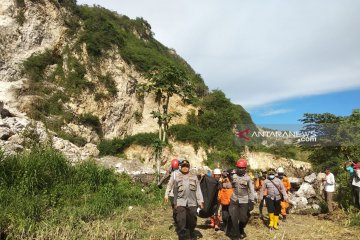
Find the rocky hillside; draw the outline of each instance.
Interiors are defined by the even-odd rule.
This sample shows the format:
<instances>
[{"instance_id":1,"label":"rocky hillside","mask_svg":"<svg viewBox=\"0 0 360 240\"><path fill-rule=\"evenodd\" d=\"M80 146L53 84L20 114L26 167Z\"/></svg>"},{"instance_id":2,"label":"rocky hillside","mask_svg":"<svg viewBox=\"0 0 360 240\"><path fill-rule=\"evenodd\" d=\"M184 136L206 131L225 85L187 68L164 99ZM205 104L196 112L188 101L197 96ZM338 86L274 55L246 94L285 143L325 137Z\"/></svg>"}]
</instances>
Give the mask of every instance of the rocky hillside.
<instances>
[{"instance_id":1,"label":"rocky hillside","mask_svg":"<svg viewBox=\"0 0 360 240\"><path fill-rule=\"evenodd\" d=\"M0 101L4 103L4 108L13 114L2 120L1 124L3 129L1 145L8 151L18 151L24 148L24 128L40 133L43 142L49 142L56 148L62 150L67 156L89 156L82 153L84 147L91 145L93 147L105 139L124 138L141 133L156 133L158 126L151 113L157 108L154 95L138 96L136 89L139 84L147 82L147 75L153 67L171 64L185 72L188 80L192 84L195 95L191 101L186 103L179 97L175 96L171 98L169 111L181 113L171 121L171 125L186 124L189 113L197 115L201 99L208 94L208 89L201 78L175 51L164 46L154 38L149 24L141 18L133 20L100 7L77 6L74 0L59 1L55 0L7 0L0 3ZM173 141L177 146L168 151L168 155L179 157L195 157L199 163L206 157L205 149L192 147L191 143ZM151 153L150 147L141 155L131 153L136 146L128 150L130 157L149 160ZM248 114L240 107L239 113L251 120Z\"/></svg>"}]
</instances>

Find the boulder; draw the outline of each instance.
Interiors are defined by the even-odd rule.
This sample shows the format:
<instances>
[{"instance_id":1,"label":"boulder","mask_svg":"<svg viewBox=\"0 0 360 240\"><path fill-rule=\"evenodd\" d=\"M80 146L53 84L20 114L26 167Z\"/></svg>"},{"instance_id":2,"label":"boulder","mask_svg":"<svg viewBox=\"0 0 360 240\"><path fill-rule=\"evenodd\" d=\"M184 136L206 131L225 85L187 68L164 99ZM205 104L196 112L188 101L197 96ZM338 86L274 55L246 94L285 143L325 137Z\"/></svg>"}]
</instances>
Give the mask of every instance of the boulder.
<instances>
[{"instance_id":1,"label":"boulder","mask_svg":"<svg viewBox=\"0 0 360 240\"><path fill-rule=\"evenodd\" d=\"M7 141L13 133L12 132L9 128L4 127L0 127L0 140L2 140Z\"/></svg>"},{"instance_id":2,"label":"boulder","mask_svg":"<svg viewBox=\"0 0 360 240\"><path fill-rule=\"evenodd\" d=\"M304 176L304 181L311 184L314 183L317 178L316 174L314 173L313 173L309 175L305 177Z\"/></svg>"},{"instance_id":3,"label":"boulder","mask_svg":"<svg viewBox=\"0 0 360 240\"><path fill-rule=\"evenodd\" d=\"M324 178L325 180L326 174L321 172L319 174L318 172L317 179L319 181L323 181Z\"/></svg>"},{"instance_id":4,"label":"boulder","mask_svg":"<svg viewBox=\"0 0 360 240\"><path fill-rule=\"evenodd\" d=\"M83 148L82 155L82 159L84 159L92 157L97 157L99 154L99 150L98 150L96 145L91 143L87 143Z\"/></svg>"},{"instance_id":5,"label":"boulder","mask_svg":"<svg viewBox=\"0 0 360 240\"><path fill-rule=\"evenodd\" d=\"M292 206L292 208L297 210L304 209L308 208L308 202L306 198L304 197L293 195L291 197L290 195L289 202Z\"/></svg>"},{"instance_id":6,"label":"boulder","mask_svg":"<svg viewBox=\"0 0 360 240\"><path fill-rule=\"evenodd\" d=\"M312 185L306 182L304 182L300 187L298 191L294 194L299 197L311 198L316 196L316 194L315 190Z\"/></svg>"}]
</instances>

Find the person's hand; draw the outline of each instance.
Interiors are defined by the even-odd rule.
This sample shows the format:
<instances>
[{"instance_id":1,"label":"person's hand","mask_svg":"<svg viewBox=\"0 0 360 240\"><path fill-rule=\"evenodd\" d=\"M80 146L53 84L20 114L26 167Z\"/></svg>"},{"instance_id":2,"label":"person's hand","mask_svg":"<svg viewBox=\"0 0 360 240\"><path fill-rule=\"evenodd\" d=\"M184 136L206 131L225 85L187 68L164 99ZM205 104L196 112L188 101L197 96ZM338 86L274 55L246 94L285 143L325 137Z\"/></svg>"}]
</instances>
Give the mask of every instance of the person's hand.
<instances>
[{"instance_id":1,"label":"person's hand","mask_svg":"<svg viewBox=\"0 0 360 240\"><path fill-rule=\"evenodd\" d=\"M203 209L204 207L204 202L201 202L200 204L200 208Z\"/></svg>"},{"instance_id":2,"label":"person's hand","mask_svg":"<svg viewBox=\"0 0 360 240\"><path fill-rule=\"evenodd\" d=\"M167 203L168 203L169 200L167 195L165 198L164 196L164 202Z\"/></svg>"}]
</instances>

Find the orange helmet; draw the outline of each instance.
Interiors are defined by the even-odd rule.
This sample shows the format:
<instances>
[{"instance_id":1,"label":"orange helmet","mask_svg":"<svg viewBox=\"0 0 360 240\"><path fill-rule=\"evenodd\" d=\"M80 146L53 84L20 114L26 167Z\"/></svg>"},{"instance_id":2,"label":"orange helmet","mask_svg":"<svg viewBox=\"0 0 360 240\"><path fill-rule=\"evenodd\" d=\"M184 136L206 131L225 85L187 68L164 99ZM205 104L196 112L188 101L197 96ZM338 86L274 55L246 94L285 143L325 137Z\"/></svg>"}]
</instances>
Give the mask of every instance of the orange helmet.
<instances>
[{"instance_id":1,"label":"orange helmet","mask_svg":"<svg viewBox=\"0 0 360 240\"><path fill-rule=\"evenodd\" d=\"M236 166L239 168L246 168L247 166L247 161L244 159L239 159L237 162Z\"/></svg>"},{"instance_id":2,"label":"orange helmet","mask_svg":"<svg viewBox=\"0 0 360 240\"><path fill-rule=\"evenodd\" d=\"M179 168L179 160L177 159L173 159L171 162L171 168L174 169L174 170Z\"/></svg>"}]
</instances>

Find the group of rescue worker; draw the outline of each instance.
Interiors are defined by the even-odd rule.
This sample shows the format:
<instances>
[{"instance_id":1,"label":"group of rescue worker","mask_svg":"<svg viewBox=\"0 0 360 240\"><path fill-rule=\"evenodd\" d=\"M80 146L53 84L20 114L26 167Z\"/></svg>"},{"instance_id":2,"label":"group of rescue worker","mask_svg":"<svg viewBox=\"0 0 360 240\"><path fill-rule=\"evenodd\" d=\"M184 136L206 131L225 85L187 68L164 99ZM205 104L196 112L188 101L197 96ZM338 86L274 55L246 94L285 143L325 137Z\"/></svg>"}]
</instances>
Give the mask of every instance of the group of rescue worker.
<instances>
[{"instance_id":1,"label":"group of rescue worker","mask_svg":"<svg viewBox=\"0 0 360 240\"><path fill-rule=\"evenodd\" d=\"M215 169L209 174L190 171L190 162L187 160L181 160L173 159L171 163L171 167L169 171L170 177L165 193L165 203L170 201L173 209L173 220L179 240L186 239L188 229L190 233L190 239L197 239L195 229L198 215L202 217L205 208L209 205L207 195L209 188L199 187L203 182L210 178L217 184L213 187L216 192L216 197L215 204L211 207L210 222L209 227L214 228L216 231L222 229L230 239L243 239L246 237L245 228L248 222L251 212L254 208L256 202L260 203L259 208L260 216L263 220L262 210L265 203L266 205L269 217L269 228L278 230L279 215L285 222L288 205L288 196L291 186L289 180L281 167L276 170L271 169L254 175L248 168L246 159L239 159L236 164L236 168L232 170L225 170ZM220 225L221 219L223 224Z\"/></svg>"}]
</instances>

